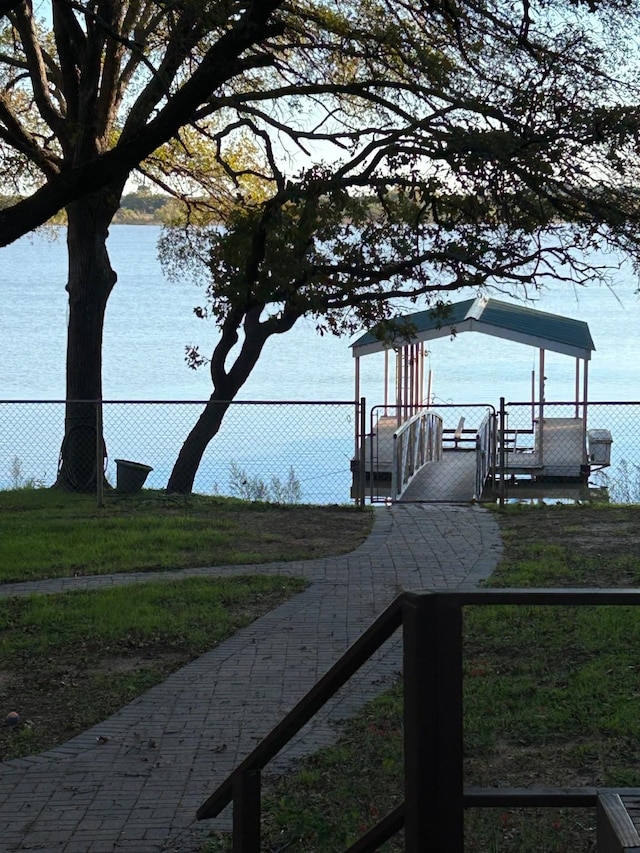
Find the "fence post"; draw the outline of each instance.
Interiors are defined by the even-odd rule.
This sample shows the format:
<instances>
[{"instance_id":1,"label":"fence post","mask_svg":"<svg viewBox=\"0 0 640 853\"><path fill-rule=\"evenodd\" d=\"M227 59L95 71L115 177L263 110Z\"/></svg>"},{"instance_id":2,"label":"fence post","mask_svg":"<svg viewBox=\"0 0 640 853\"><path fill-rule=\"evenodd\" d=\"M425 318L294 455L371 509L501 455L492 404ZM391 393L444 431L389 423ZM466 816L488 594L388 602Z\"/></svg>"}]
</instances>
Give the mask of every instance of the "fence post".
<instances>
[{"instance_id":1,"label":"fence post","mask_svg":"<svg viewBox=\"0 0 640 853\"><path fill-rule=\"evenodd\" d=\"M101 509L104 505L104 466L103 443L103 421L102 400L96 400L96 494L97 506Z\"/></svg>"},{"instance_id":2,"label":"fence post","mask_svg":"<svg viewBox=\"0 0 640 853\"><path fill-rule=\"evenodd\" d=\"M499 424L499 434L498 438L499 444L499 471L500 475L499 496L499 506L504 507L506 495L506 484L505 459L506 449L505 445L506 423L506 418L505 397L500 397Z\"/></svg>"},{"instance_id":3,"label":"fence post","mask_svg":"<svg viewBox=\"0 0 640 853\"><path fill-rule=\"evenodd\" d=\"M498 464L497 456L498 440L498 416L494 408L490 422L489 451L489 468L488 470L491 481L492 495L495 499L497 486L496 475Z\"/></svg>"},{"instance_id":4,"label":"fence post","mask_svg":"<svg viewBox=\"0 0 640 853\"><path fill-rule=\"evenodd\" d=\"M365 488L366 472L365 468L366 462L365 446L366 426L366 398L362 397L360 401L360 436L359 459L358 501L360 506L364 506L365 502Z\"/></svg>"},{"instance_id":5,"label":"fence post","mask_svg":"<svg viewBox=\"0 0 640 853\"><path fill-rule=\"evenodd\" d=\"M260 853L261 793L261 770L250 770L236 776L233 780L233 853Z\"/></svg>"},{"instance_id":6,"label":"fence post","mask_svg":"<svg viewBox=\"0 0 640 853\"><path fill-rule=\"evenodd\" d=\"M462 608L450 597L436 593L408 594L403 603L404 682L405 824L405 850L409 853L428 850L432 853L463 853L464 840L463 809L462 626Z\"/></svg>"}]
</instances>

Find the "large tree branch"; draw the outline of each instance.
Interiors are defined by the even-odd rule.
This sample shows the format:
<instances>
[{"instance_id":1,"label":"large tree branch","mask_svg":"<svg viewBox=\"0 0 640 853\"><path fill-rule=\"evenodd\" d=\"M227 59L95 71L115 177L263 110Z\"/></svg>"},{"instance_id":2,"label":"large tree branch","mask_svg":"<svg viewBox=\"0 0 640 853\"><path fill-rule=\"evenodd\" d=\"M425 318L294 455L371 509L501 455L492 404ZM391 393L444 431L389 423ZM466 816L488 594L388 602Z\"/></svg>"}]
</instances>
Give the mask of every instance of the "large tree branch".
<instances>
[{"instance_id":1,"label":"large tree branch","mask_svg":"<svg viewBox=\"0 0 640 853\"><path fill-rule=\"evenodd\" d=\"M23 0L12 16L21 38L22 44L29 67L35 101L42 118L59 139L63 139L64 127L64 122L51 100L48 89L46 65L39 42L30 4Z\"/></svg>"},{"instance_id":2,"label":"large tree branch","mask_svg":"<svg viewBox=\"0 0 640 853\"><path fill-rule=\"evenodd\" d=\"M125 8L124 4L102 3L96 12L76 0L56 0L57 4L68 8L68 16L75 20L71 10L81 13L86 19L88 33L87 46L99 60L104 46L105 50L102 72L102 78L95 119L97 136L101 136L105 131L122 96L123 87L141 63L146 66L153 78L157 77L158 71L144 53L146 39L130 39L125 34L136 19L134 9L138 9L138 3L131 3ZM119 81L120 61L125 49L130 51L131 60L127 64L123 79ZM143 30L142 21L138 21L136 36ZM165 13L163 12L156 19L157 26ZM116 20L112 17L119 12L121 18Z\"/></svg>"},{"instance_id":3,"label":"large tree branch","mask_svg":"<svg viewBox=\"0 0 640 853\"><path fill-rule=\"evenodd\" d=\"M150 71L152 75L156 75L156 69L146 56L145 51L151 37L161 26L166 13L162 6L157 6L154 0L142 0L141 7L137 0L128 4L122 26L122 33L133 32L134 44L141 45L139 49L131 49L128 57L119 71L119 75L114 81L114 91L112 97L119 102L140 65L144 64ZM114 42L112 49L112 56L108 55L105 60L105 68L104 79L108 80L113 75L109 65L113 60L114 65L113 72L118 71L115 67L115 59L120 51L120 46ZM101 111L104 116L107 112L106 102L110 95L107 91L102 91L101 98L105 103L101 105Z\"/></svg>"},{"instance_id":4,"label":"large tree branch","mask_svg":"<svg viewBox=\"0 0 640 853\"><path fill-rule=\"evenodd\" d=\"M80 97L79 91L81 68L85 54L87 38L70 8L61 0L53 0L52 4L53 16L53 28L60 65L62 88L65 98L67 126L71 132L71 138L75 140L77 135L79 123ZM65 150L69 144L69 134L65 134L62 140Z\"/></svg>"},{"instance_id":5,"label":"large tree branch","mask_svg":"<svg viewBox=\"0 0 640 853\"><path fill-rule=\"evenodd\" d=\"M58 174L61 166L60 160L53 154L42 149L33 135L28 133L18 118L12 110L10 104L4 95L0 92L0 121L5 128L0 128L0 135L5 142L18 151L26 156L41 169L44 174L50 178Z\"/></svg>"},{"instance_id":6,"label":"large tree branch","mask_svg":"<svg viewBox=\"0 0 640 853\"><path fill-rule=\"evenodd\" d=\"M264 321L259 320L265 306L258 304L245 313L243 323L244 337L241 348L226 376L226 380L235 394L247 380L259 359L266 342L272 335L286 332L290 330L301 315L292 309L279 317L271 317Z\"/></svg>"},{"instance_id":7,"label":"large tree branch","mask_svg":"<svg viewBox=\"0 0 640 853\"><path fill-rule=\"evenodd\" d=\"M68 203L115 180L124 179L143 160L176 134L182 125L189 123L196 109L215 89L234 76L241 64L240 58L245 51L271 30L270 19L283 0L257 0L249 6L243 18L210 49L193 75L149 123L128 139L123 136L115 148L89 162L66 170L27 199L0 211L0 245L6 245L46 221Z\"/></svg>"},{"instance_id":8,"label":"large tree branch","mask_svg":"<svg viewBox=\"0 0 640 853\"><path fill-rule=\"evenodd\" d=\"M29 66L27 61L15 55L12 55L0 52L0 63L9 67L16 68L24 70L28 70Z\"/></svg>"}]
</instances>

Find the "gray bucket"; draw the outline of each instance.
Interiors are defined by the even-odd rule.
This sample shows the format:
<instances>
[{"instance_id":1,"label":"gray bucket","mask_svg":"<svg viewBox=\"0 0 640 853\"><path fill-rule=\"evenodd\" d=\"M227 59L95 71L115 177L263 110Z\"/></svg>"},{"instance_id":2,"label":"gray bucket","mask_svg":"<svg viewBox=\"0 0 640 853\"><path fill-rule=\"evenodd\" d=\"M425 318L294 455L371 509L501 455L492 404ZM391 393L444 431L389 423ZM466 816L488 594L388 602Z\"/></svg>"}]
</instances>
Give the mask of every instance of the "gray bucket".
<instances>
[{"instance_id":1,"label":"gray bucket","mask_svg":"<svg viewBox=\"0 0 640 853\"><path fill-rule=\"evenodd\" d=\"M142 488L148 475L154 468L141 463L119 459L115 459L117 470L117 491L125 493L138 493Z\"/></svg>"}]
</instances>

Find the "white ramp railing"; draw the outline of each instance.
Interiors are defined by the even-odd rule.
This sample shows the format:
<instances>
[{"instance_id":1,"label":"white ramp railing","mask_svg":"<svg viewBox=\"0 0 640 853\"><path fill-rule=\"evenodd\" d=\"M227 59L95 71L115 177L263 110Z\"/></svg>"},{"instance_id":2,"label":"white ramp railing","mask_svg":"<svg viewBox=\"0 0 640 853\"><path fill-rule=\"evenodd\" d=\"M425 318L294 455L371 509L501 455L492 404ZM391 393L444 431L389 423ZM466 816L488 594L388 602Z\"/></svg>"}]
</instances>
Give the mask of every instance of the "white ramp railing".
<instances>
[{"instance_id":1,"label":"white ramp railing","mask_svg":"<svg viewBox=\"0 0 640 853\"><path fill-rule=\"evenodd\" d=\"M488 411L477 431L476 444L476 479L474 500L481 500L484 486L490 473L494 473L496 465L496 417L492 411Z\"/></svg>"},{"instance_id":2,"label":"white ramp railing","mask_svg":"<svg viewBox=\"0 0 640 853\"><path fill-rule=\"evenodd\" d=\"M404 423L393 435L393 448L391 500L398 500L412 480L426 463L442 459L442 441L443 421L441 416L432 411L425 408Z\"/></svg>"}]
</instances>

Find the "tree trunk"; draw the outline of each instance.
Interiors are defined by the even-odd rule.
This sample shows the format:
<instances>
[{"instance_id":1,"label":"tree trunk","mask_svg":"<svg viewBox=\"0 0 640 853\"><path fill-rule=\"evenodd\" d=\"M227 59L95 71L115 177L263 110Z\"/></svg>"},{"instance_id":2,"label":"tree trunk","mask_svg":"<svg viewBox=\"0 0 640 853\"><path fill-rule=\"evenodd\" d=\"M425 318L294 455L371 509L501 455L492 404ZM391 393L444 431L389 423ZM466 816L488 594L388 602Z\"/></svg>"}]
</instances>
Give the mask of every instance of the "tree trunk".
<instances>
[{"instance_id":1,"label":"tree trunk","mask_svg":"<svg viewBox=\"0 0 640 853\"><path fill-rule=\"evenodd\" d=\"M294 309L261 323L260 317L265 306L263 302L256 302L246 313L241 309L228 314L222 326L222 336L215 348L211 362L211 373L214 391L202 414L184 442L167 484L167 491L187 494L192 491L196 473L208 444L218 432L225 414L241 388L248 379L262 352L265 343L271 335L284 333L292 328L300 315ZM240 352L236 355L231 368L227 371L226 366L229 355L238 340L238 330L242 326L244 330L244 339Z\"/></svg>"},{"instance_id":2,"label":"tree trunk","mask_svg":"<svg viewBox=\"0 0 640 853\"><path fill-rule=\"evenodd\" d=\"M214 392L190 433L184 442L174 466L167 485L167 492L188 494L192 491L195 477L204 453L209 443L218 432L230 404L229 400L222 400L218 392Z\"/></svg>"},{"instance_id":3,"label":"tree trunk","mask_svg":"<svg viewBox=\"0 0 640 853\"><path fill-rule=\"evenodd\" d=\"M98 441L101 445L100 455L101 461L105 454L103 436L97 434L96 421L97 407L101 407L102 389L102 343L104 318L107 302L117 278L111 266L106 247L109 226L119 204L122 186L118 185L78 200L67 208L68 221L67 236L69 267L67 289L69 296L69 304L67 342L65 432L61 450L61 461L56 485L69 491L92 492L96 490L98 476L103 477L102 461L98 464Z\"/></svg>"}]
</instances>

